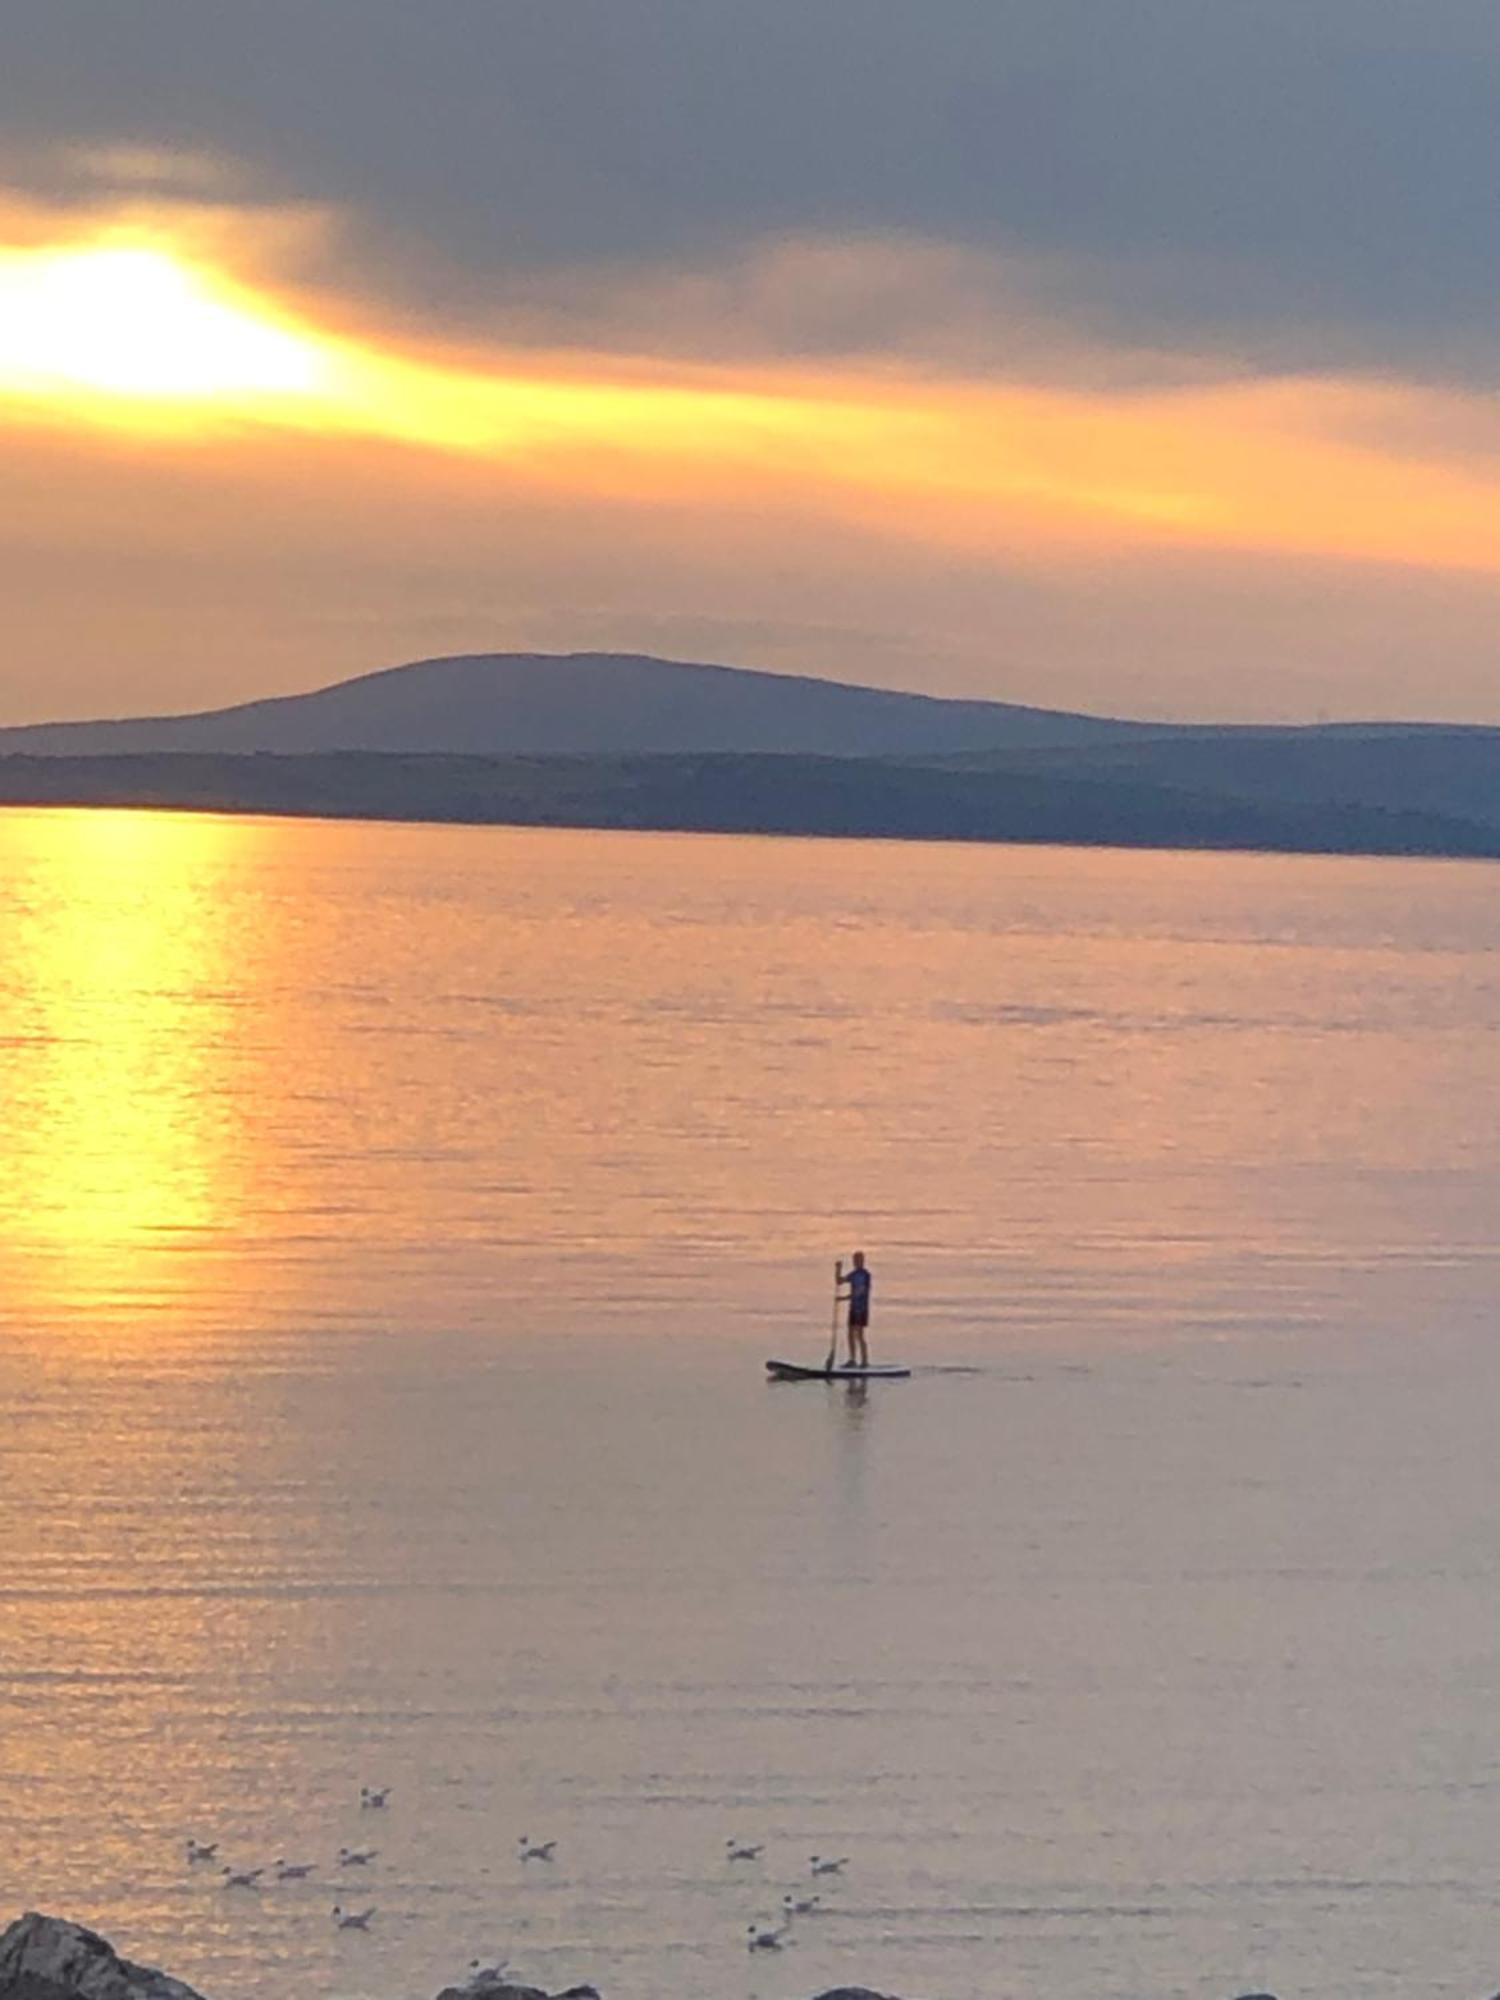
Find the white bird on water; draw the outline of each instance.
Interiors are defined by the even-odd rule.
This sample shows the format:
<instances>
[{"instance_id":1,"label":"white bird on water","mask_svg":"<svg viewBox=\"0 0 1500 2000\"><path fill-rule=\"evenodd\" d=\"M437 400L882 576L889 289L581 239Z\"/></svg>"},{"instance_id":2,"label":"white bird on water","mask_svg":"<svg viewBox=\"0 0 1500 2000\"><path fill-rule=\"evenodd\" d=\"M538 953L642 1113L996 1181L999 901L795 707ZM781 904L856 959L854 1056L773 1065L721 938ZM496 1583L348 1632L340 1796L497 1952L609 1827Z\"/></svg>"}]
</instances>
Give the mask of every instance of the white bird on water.
<instances>
[{"instance_id":1,"label":"white bird on water","mask_svg":"<svg viewBox=\"0 0 1500 2000\"><path fill-rule=\"evenodd\" d=\"M732 1862L751 1861L759 1858L763 1852L763 1846L742 1843L730 1838L726 1843L727 1858Z\"/></svg>"},{"instance_id":2,"label":"white bird on water","mask_svg":"<svg viewBox=\"0 0 1500 2000\"><path fill-rule=\"evenodd\" d=\"M783 1897L783 1906L790 1916L807 1915L817 1911L822 1898L815 1896L798 1899L788 1894Z\"/></svg>"},{"instance_id":3,"label":"white bird on water","mask_svg":"<svg viewBox=\"0 0 1500 2000\"><path fill-rule=\"evenodd\" d=\"M748 1928L748 1940L747 1949L753 1952L778 1950L782 1949L790 1928L786 1923L773 1928L760 1926L753 1923Z\"/></svg>"},{"instance_id":4,"label":"white bird on water","mask_svg":"<svg viewBox=\"0 0 1500 2000\"><path fill-rule=\"evenodd\" d=\"M825 1859L815 1855L811 1857L810 1867L813 1877L839 1875L848 1864L848 1857L833 1859Z\"/></svg>"},{"instance_id":5,"label":"white bird on water","mask_svg":"<svg viewBox=\"0 0 1500 2000\"><path fill-rule=\"evenodd\" d=\"M265 1871L263 1867L237 1871L226 1866L222 1869L223 1887L252 1889L258 1886L259 1879Z\"/></svg>"},{"instance_id":6,"label":"white bird on water","mask_svg":"<svg viewBox=\"0 0 1500 2000\"><path fill-rule=\"evenodd\" d=\"M360 1912L344 1911L337 1903L332 1910L332 1919L339 1930L367 1930L376 1910L373 1906Z\"/></svg>"},{"instance_id":7,"label":"white bird on water","mask_svg":"<svg viewBox=\"0 0 1500 2000\"><path fill-rule=\"evenodd\" d=\"M218 1850L218 1842L206 1843L193 1838L188 1838L185 1844L188 1863L195 1863L211 1861L216 1857Z\"/></svg>"},{"instance_id":8,"label":"white bird on water","mask_svg":"<svg viewBox=\"0 0 1500 2000\"><path fill-rule=\"evenodd\" d=\"M313 1864L297 1864L291 1863L279 1857L275 1864L276 1880L284 1882L307 1879L313 1874Z\"/></svg>"},{"instance_id":9,"label":"white bird on water","mask_svg":"<svg viewBox=\"0 0 1500 2000\"><path fill-rule=\"evenodd\" d=\"M518 1845L520 1858L523 1862L534 1860L549 1862L553 1860L557 1843L555 1839L533 1844L524 1833L519 1839Z\"/></svg>"},{"instance_id":10,"label":"white bird on water","mask_svg":"<svg viewBox=\"0 0 1500 2000\"><path fill-rule=\"evenodd\" d=\"M352 1849L346 1846L340 1848L338 1858L338 1867L366 1866L375 1858L379 1850L373 1848L361 1849Z\"/></svg>"},{"instance_id":11,"label":"white bird on water","mask_svg":"<svg viewBox=\"0 0 1500 2000\"><path fill-rule=\"evenodd\" d=\"M386 1807L393 1788L389 1785L379 1788L361 1786L360 1803L361 1809L370 1810L378 1810Z\"/></svg>"}]
</instances>

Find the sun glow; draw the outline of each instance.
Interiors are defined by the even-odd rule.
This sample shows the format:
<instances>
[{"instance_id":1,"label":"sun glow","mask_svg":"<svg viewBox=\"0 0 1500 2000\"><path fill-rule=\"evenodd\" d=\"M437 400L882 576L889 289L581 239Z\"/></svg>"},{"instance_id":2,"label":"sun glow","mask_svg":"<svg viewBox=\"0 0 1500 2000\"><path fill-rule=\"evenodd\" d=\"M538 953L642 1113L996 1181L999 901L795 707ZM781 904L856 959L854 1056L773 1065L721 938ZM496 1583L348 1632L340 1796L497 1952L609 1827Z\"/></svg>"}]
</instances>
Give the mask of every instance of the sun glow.
<instances>
[{"instance_id":1,"label":"sun glow","mask_svg":"<svg viewBox=\"0 0 1500 2000\"><path fill-rule=\"evenodd\" d=\"M317 341L274 319L258 302L160 248L126 243L0 253L0 384L14 393L44 396L72 390L135 398L203 401L227 397L308 397L325 388L329 362Z\"/></svg>"},{"instance_id":2,"label":"sun glow","mask_svg":"<svg viewBox=\"0 0 1500 2000\"><path fill-rule=\"evenodd\" d=\"M1268 551L1481 571L1500 571L1500 479L1450 443L1489 419L1478 399L1420 384L1327 376L1219 378L1185 368L1182 381L1138 390L882 367L853 356L820 364L650 361L609 353L401 348L380 331L334 331L225 273L213 257L159 230L0 251L0 405L29 420L212 442L259 427L304 441L373 442L488 463L498 485L631 507L663 506L799 519L808 509L910 542L1017 557L1115 546Z\"/></svg>"}]
</instances>

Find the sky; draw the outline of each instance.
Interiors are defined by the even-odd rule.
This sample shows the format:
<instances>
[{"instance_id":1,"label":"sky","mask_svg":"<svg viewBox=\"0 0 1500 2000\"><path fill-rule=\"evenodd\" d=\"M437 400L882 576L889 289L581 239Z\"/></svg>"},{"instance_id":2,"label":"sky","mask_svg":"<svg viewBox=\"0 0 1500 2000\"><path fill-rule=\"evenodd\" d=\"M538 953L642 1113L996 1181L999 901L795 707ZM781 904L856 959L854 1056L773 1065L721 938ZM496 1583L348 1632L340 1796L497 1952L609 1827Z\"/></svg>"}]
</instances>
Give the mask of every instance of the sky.
<instances>
[{"instance_id":1,"label":"sky","mask_svg":"<svg viewBox=\"0 0 1500 2000\"><path fill-rule=\"evenodd\" d=\"M486 649L643 651L922 689L1148 716L1291 720L1368 715L1500 721L1492 648L1500 595L1500 11L1483 0L678 0L0 0L0 407L6 477L0 481L0 722L197 708L317 685L409 658Z\"/></svg>"}]
</instances>

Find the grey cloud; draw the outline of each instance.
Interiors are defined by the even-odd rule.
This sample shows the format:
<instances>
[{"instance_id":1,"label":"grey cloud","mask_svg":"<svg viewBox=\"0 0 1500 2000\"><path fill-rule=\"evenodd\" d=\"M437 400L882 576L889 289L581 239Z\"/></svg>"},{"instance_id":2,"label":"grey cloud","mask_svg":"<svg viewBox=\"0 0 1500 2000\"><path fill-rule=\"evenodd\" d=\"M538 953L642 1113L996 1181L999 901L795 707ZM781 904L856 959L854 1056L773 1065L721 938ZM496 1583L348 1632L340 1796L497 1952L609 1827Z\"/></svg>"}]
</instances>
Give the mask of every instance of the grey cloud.
<instances>
[{"instance_id":1,"label":"grey cloud","mask_svg":"<svg viewBox=\"0 0 1500 2000\"><path fill-rule=\"evenodd\" d=\"M359 221L356 268L409 303L447 290L477 315L486 296L560 265L711 262L762 236L908 232L964 246L1076 262L1077 308L1132 340L1235 340L1284 363L1332 342L1361 360L1429 353L1434 367L1482 365L1486 321L1500 299L1500 230L1493 193L1500 164L1500 22L1469 0L925 0L424 0L10 0L0 111L37 184L57 185L59 147L162 145L244 159L256 190L345 205Z\"/></svg>"}]
</instances>

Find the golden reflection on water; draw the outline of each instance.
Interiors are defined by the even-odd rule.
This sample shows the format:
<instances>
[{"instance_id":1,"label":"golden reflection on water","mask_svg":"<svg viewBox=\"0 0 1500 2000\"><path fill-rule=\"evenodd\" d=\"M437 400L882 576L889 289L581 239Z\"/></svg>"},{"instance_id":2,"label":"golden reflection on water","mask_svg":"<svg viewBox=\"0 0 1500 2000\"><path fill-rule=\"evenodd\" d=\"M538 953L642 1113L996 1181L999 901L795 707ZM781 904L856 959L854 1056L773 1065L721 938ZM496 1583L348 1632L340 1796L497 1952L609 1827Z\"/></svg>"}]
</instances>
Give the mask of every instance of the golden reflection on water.
<instances>
[{"instance_id":1,"label":"golden reflection on water","mask_svg":"<svg viewBox=\"0 0 1500 2000\"><path fill-rule=\"evenodd\" d=\"M119 811L62 813L9 823L8 942L0 996L12 1104L0 1192L36 1262L36 1288L48 1303L84 1297L123 1306L159 1291L164 1263L184 1234L219 1231L244 1194L236 1175L237 1148L224 1145L218 1072L237 1026L231 965L238 949L215 880L251 832L243 823L197 816Z\"/></svg>"},{"instance_id":2,"label":"golden reflection on water","mask_svg":"<svg viewBox=\"0 0 1500 2000\"><path fill-rule=\"evenodd\" d=\"M1129 1939L1143 1990L1181 1990L1181 1964L1238 1962L1222 1913L1291 1850L1395 1871L1417 1847L1361 1826L1373 1757L1479 1918L1461 1953L1477 1963L1492 1828L1458 1832L1419 1714L1479 1690L1450 1735L1458 1780L1487 1723L1473 1663L1491 1642L1493 1199L1500 1172L1500 923L1488 873L1438 865L1029 852L54 812L0 816L0 1313L41 1338L2 1339L0 1850L31 1902L81 1914L215 1994L432 1992L457 1934L489 1946L498 1881L480 1829L546 1823L590 1863L524 1926L549 1990L579 1974L577 1938L594 1939L619 2000L741 1991L742 1938L723 1922L725 1796L752 1838L861 1836L860 1893L899 1918L891 1990L990 1993L994 1969L971 1918L1002 1880L1044 1912L1057 1990L1110 1990L1122 1935L1096 1922L1101 1898L1126 1911L1181 1858L1202 1908ZM356 1784L394 1780L379 1965L329 1927L324 1886L243 1904L178 1860L185 1833L222 1837L236 1862L358 1838ZM909 1391L770 1389L762 1356L827 1351L829 1261L860 1242L877 1264L875 1351L918 1364ZM671 1808L669 1958L640 1943L641 1862ZM1205 1768L1229 1799L1273 1803L1204 1879ZM1341 1935L1328 1962L1407 1963L1395 1928ZM799 1992L868 1975L831 1929ZM1090 1885L1073 1932L1055 1931L1059 1883ZM1351 1631L1382 1671L1350 1694ZM1282 1720L1288 1632L1300 1645L1294 1716ZM1302 1920L1295 1901L1256 1905L1279 1936ZM1371 1999L1415 1990L1393 1970Z\"/></svg>"},{"instance_id":3,"label":"golden reflection on water","mask_svg":"<svg viewBox=\"0 0 1500 2000\"><path fill-rule=\"evenodd\" d=\"M1350 1269L1389 1265L1393 1245L1489 1239L1498 941L1483 876L1435 865L897 847L532 830L398 827L88 811L0 815L0 1312L19 1327L96 1327L112 1341L265 1336L384 1327L497 1336L610 1328L694 1333L721 1322L726 1268L734 1270L732 1326L824 1347L828 1257L858 1241L879 1251L883 1342L1158 1337L1164 1327L1321 1310Z\"/></svg>"}]
</instances>

